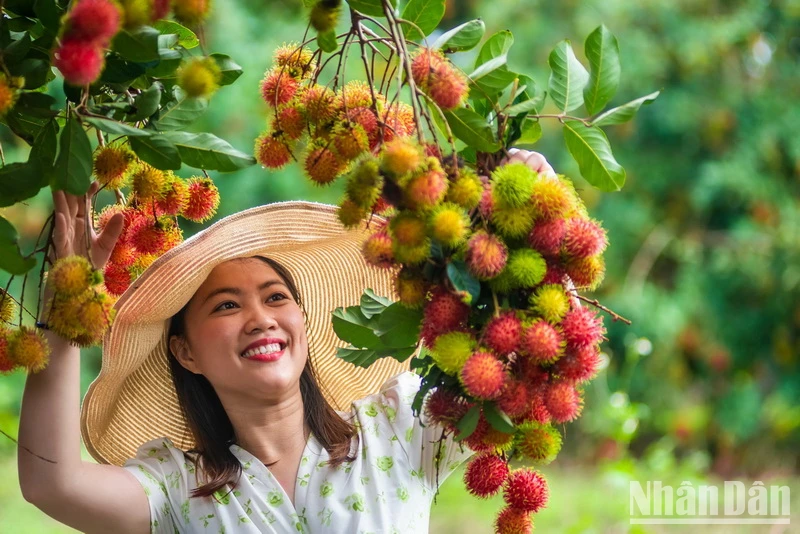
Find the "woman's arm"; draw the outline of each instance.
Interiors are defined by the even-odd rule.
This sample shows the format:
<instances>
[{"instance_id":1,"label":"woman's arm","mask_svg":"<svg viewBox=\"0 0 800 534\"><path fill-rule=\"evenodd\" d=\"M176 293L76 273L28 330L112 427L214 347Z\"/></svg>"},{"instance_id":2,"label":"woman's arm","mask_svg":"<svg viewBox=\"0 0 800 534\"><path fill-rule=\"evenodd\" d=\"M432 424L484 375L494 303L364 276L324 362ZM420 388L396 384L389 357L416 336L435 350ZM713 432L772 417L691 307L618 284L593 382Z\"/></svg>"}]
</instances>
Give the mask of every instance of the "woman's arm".
<instances>
[{"instance_id":1,"label":"woman's arm","mask_svg":"<svg viewBox=\"0 0 800 534\"><path fill-rule=\"evenodd\" d=\"M50 363L44 370L28 375L23 396L20 418L18 465L20 485L24 498L55 519L84 532L149 532L150 511L144 490L134 476L121 467L82 462L80 451L80 351L66 340L47 330L45 334L51 350ZM92 232L87 243L84 229L90 216L89 199L98 188L94 185L85 198L54 191L55 218L54 245L54 259L76 254L90 254L95 266L100 269L107 262L123 226L122 215L114 216L100 237Z\"/></svg>"}]
</instances>

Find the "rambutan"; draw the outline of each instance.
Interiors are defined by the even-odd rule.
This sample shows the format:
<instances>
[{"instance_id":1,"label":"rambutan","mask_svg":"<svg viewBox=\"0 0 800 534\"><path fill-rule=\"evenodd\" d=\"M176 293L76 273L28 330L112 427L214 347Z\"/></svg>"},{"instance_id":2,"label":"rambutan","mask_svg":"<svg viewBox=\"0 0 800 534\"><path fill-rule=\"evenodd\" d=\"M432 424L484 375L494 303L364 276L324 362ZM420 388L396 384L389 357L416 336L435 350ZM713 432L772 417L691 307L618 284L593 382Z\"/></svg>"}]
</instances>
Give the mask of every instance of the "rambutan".
<instances>
[{"instance_id":1,"label":"rambutan","mask_svg":"<svg viewBox=\"0 0 800 534\"><path fill-rule=\"evenodd\" d=\"M466 77L459 71L448 61L435 70L428 78L427 87L426 92L437 105L444 110L450 110L460 106L467 97L468 89Z\"/></svg>"},{"instance_id":2,"label":"rambutan","mask_svg":"<svg viewBox=\"0 0 800 534\"><path fill-rule=\"evenodd\" d=\"M466 362L472 355L476 346L476 342L473 336L464 332L448 332L437 337L431 355L436 365L446 373L452 375L457 375L461 370Z\"/></svg>"},{"instance_id":3,"label":"rambutan","mask_svg":"<svg viewBox=\"0 0 800 534\"><path fill-rule=\"evenodd\" d=\"M496 228L498 233L504 237L511 239L524 238L530 231L534 221L534 209L531 203L526 204L519 208L508 208L499 206L496 203L491 206L491 222Z\"/></svg>"},{"instance_id":4,"label":"rambutan","mask_svg":"<svg viewBox=\"0 0 800 534\"><path fill-rule=\"evenodd\" d=\"M88 43L93 43L101 47L105 47L120 28L121 13L119 6L110 0L81 0L75 3L67 15L64 34L66 38Z\"/></svg>"},{"instance_id":5,"label":"rambutan","mask_svg":"<svg viewBox=\"0 0 800 534\"><path fill-rule=\"evenodd\" d=\"M347 161L352 160L369 149L369 141L366 132L362 126L357 124L351 124L347 126L341 125L334 128L333 133L334 134L333 141L334 147L336 152L341 159Z\"/></svg>"},{"instance_id":6,"label":"rambutan","mask_svg":"<svg viewBox=\"0 0 800 534\"><path fill-rule=\"evenodd\" d=\"M104 272L104 284L109 293L115 296L122 295L129 286L132 280L132 279L127 266L109 262L105 267Z\"/></svg>"},{"instance_id":7,"label":"rambutan","mask_svg":"<svg viewBox=\"0 0 800 534\"><path fill-rule=\"evenodd\" d=\"M504 386L506 378L506 368L492 353L477 351L472 354L464 364L459 373L459 378L468 394L480 400L488 400L496 398L501 392Z\"/></svg>"},{"instance_id":8,"label":"rambutan","mask_svg":"<svg viewBox=\"0 0 800 534\"><path fill-rule=\"evenodd\" d=\"M343 85L337 94L337 105L344 111L351 110L355 108L368 107L372 106L372 93L369 86L366 82L359 80L353 80Z\"/></svg>"},{"instance_id":9,"label":"rambutan","mask_svg":"<svg viewBox=\"0 0 800 534\"><path fill-rule=\"evenodd\" d=\"M431 209L442 201L447 190L448 184L447 178L444 172L439 165L437 160L430 159L435 162L429 169L411 177L403 186L405 199L412 208L418 210L426 210Z\"/></svg>"},{"instance_id":10,"label":"rambutan","mask_svg":"<svg viewBox=\"0 0 800 534\"><path fill-rule=\"evenodd\" d=\"M380 175L378 162L375 158L369 157L358 162L352 172L349 174L346 187L346 194L351 200L363 208L367 209L373 206L380 196L384 183L383 175Z\"/></svg>"},{"instance_id":11,"label":"rambutan","mask_svg":"<svg viewBox=\"0 0 800 534\"><path fill-rule=\"evenodd\" d=\"M164 251L168 232L175 224L174 219L167 216L163 216L154 219L149 217L138 219L129 230L128 235L131 244L140 252L146 254L159 254Z\"/></svg>"},{"instance_id":12,"label":"rambutan","mask_svg":"<svg viewBox=\"0 0 800 534\"><path fill-rule=\"evenodd\" d=\"M56 294L66 296L77 295L84 292L97 280L93 273L92 267L89 262L84 256L72 255L60 259L55 262L51 268L48 275L48 280Z\"/></svg>"},{"instance_id":13,"label":"rambutan","mask_svg":"<svg viewBox=\"0 0 800 534\"><path fill-rule=\"evenodd\" d=\"M290 105L286 105L279 108L276 112L272 122L272 132L283 135L287 140L297 140L306 132L307 123L301 112L296 106Z\"/></svg>"},{"instance_id":14,"label":"rambutan","mask_svg":"<svg viewBox=\"0 0 800 534\"><path fill-rule=\"evenodd\" d=\"M168 215L175 216L181 213L185 208L188 201L189 193L188 186L184 180L170 173L168 174L168 186L165 188L166 192L162 198L156 201L156 210L158 215Z\"/></svg>"},{"instance_id":15,"label":"rambutan","mask_svg":"<svg viewBox=\"0 0 800 534\"><path fill-rule=\"evenodd\" d=\"M543 425L537 422L531 421L520 426L515 443L516 448L528 459L533 461L537 465L546 465L552 462L560 451L562 444L562 437L558 430L551 425Z\"/></svg>"},{"instance_id":16,"label":"rambutan","mask_svg":"<svg viewBox=\"0 0 800 534\"><path fill-rule=\"evenodd\" d=\"M546 506L548 498L548 490L546 480L539 474L531 469L524 468L510 472L506 482L503 495L505 502L511 507L518 510L528 512L536 512Z\"/></svg>"},{"instance_id":17,"label":"rambutan","mask_svg":"<svg viewBox=\"0 0 800 534\"><path fill-rule=\"evenodd\" d=\"M275 64L280 67L284 67L290 70L293 76L303 78L315 68L315 64L312 51L308 48L301 46L296 43L289 43L281 46L274 52L273 57Z\"/></svg>"},{"instance_id":18,"label":"rambutan","mask_svg":"<svg viewBox=\"0 0 800 534\"><path fill-rule=\"evenodd\" d=\"M362 248L362 254L366 262L374 266L381 268L391 268L394 263L394 258L392 250L392 239L387 232L382 230L373 234L364 241Z\"/></svg>"},{"instance_id":19,"label":"rambutan","mask_svg":"<svg viewBox=\"0 0 800 534\"><path fill-rule=\"evenodd\" d=\"M0 73L0 118L5 116L15 105L18 97L19 91L8 80L4 74Z\"/></svg>"},{"instance_id":20,"label":"rambutan","mask_svg":"<svg viewBox=\"0 0 800 534\"><path fill-rule=\"evenodd\" d=\"M532 393L531 400L531 410L529 416L529 420L537 422L541 424L549 424L553 419L546 405L545 395L545 391L540 392L536 391Z\"/></svg>"},{"instance_id":21,"label":"rambutan","mask_svg":"<svg viewBox=\"0 0 800 534\"><path fill-rule=\"evenodd\" d=\"M528 235L528 244L534 249L546 256L557 256L561 248L564 238L566 230L566 222L562 219L554 219L549 221L539 220L534 223Z\"/></svg>"},{"instance_id":22,"label":"rambutan","mask_svg":"<svg viewBox=\"0 0 800 534\"><path fill-rule=\"evenodd\" d=\"M603 317L587 307L583 306L578 306L567 313L561 323L565 339L569 348L576 347L599 344L605 332L603 325Z\"/></svg>"},{"instance_id":23,"label":"rambutan","mask_svg":"<svg viewBox=\"0 0 800 534\"><path fill-rule=\"evenodd\" d=\"M45 368L49 361L50 348L46 340L39 330L25 326L21 326L17 329L13 329L8 336L7 341L8 358L15 364L24 368L33 373L37 373Z\"/></svg>"},{"instance_id":24,"label":"rambutan","mask_svg":"<svg viewBox=\"0 0 800 534\"><path fill-rule=\"evenodd\" d=\"M287 72L277 68L266 72L260 84L261 95L264 101L272 107L277 107L288 103L295 95L299 88L299 82Z\"/></svg>"},{"instance_id":25,"label":"rambutan","mask_svg":"<svg viewBox=\"0 0 800 534\"><path fill-rule=\"evenodd\" d=\"M93 172L100 184L110 189L119 189L127 185L129 178L128 171L135 156L128 150L120 146L107 145L98 149L95 154L93 164Z\"/></svg>"},{"instance_id":26,"label":"rambutan","mask_svg":"<svg viewBox=\"0 0 800 534\"><path fill-rule=\"evenodd\" d=\"M425 160L419 146L412 140L406 137L398 137L384 144L381 156L381 169L391 177L398 178L408 173L412 173L418 170Z\"/></svg>"},{"instance_id":27,"label":"rambutan","mask_svg":"<svg viewBox=\"0 0 800 534\"><path fill-rule=\"evenodd\" d=\"M426 239L421 245L415 246L408 246L400 244L396 241L393 242L393 253L396 261L403 264L416 265L423 263L430 257L431 251L431 243L430 239Z\"/></svg>"},{"instance_id":28,"label":"rambutan","mask_svg":"<svg viewBox=\"0 0 800 534\"><path fill-rule=\"evenodd\" d=\"M330 183L338 177L345 168L342 163L331 150L323 147L317 147L308 151L304 160L304 169L308 177L315 183L319 185L326 185Z\"/></svg>"},{"instance_id":29,"label":"rambutan","mask_svg":"<svg viewBox=\"0 0 800 534\"><path fill-rule=\"evenodd\" d=\"M80 86L89 85L98 79L104 67L104 61L103 50L94 44L75 40L67 40L56 50L53 65L60 70L66 82L71 85Z\"/></svg>"},{"instance_id":30,"label":"rambutan","mask_svg":"<svg viewBox=\"0 0 800 534\"><path fill-rule=\"evenodd\" d=\"M540 177L540 179L535 181L531 197L537 213L537 218L543 221L550 221L563 218L575 209L575 200L569 188L561 181L555 178L545 177Z\"/></svg>"},{"instance_id":31,"label":"rambutan","mask_svg":"<svg viewBox=\"0 0 800 534\"><path fill-rule=\"evenodd\" d=\"M454 330L458 328L467 321L470 311L470 307L463 302L458 296L443 288L438 287L431 292L430 299L425 306L424 315L424 324L429 324L433 326L435 330L442 332Z\"/></svg>"},{"instance_id":32,"label":"rambutan","mask_svg":"<svg viewBox=\"0 0 800 534\"><path fill-rule=\"evenodd\" d=\"M113 307L115 302L107 293L100 291L94 291L90 298L86 299L81 306L78 313L78 319L86 333L88 337L96 342L100 342L104 334L113 321L116 311Z\"/></svg>"},{"instance_id":33,"label":"rambutan","mask_svg":"<svg viewBox=\"0 0 800 534\"><path fill-rule=\"evenodd\" d=\"M515 419L523 416L530 411L530 397L529 390L523 382L514 378L508 378L504 388L500 395L495 401L498 408L499 408L510 417Z\"/></svg>"},{"instance_id":34,"label":"rambutan","mask_svg":"<svg viewBox=\"0 0 800 534\"><path fill-rule=\"evenodd\" d=\"M454 429L456 424L467 412L469 405L462 399L449 390L442 387L438 387L425 399L425 415L428 422L442 426L448 429Z\"/></svg>"},{"instance_id":35,"label":"rambutan","mask_svg":"<svg viewBox=\"0 0 800 534\"><path fill-rule=\"evenodd\" d=\"M519 249L511 251L509 258L507 267L511 276L512 276L519 286L524 288L533 287L540 283L544 277L547 267L545 260L538 252L530 249Z\"/></svg>"},{"instance_id":36,"label":"rambutan","mask_svg":"<svg viewBox=\"0 0 800 534\"><path fill-rule=\"evenodd\" d=\"M463 243L466 238L470 223L470 219L468 213L458 205L450 203L444 203L435 207L430 216L428 222L431 236L445 246L453 248L457 247Z\"/></svg>"},{"instance_id":37,"label":"rambutan","mask_svg":"<svg viewBox=\"0 0 800 534\"><path fill-rule=\"evenodd\" d=\"M555 327L543 320L537 320L525 328L522 337L522 347L525 353L529 355L535 361L539 363L551 363L559 359L564 352L565 342L563 337Z\"/></svg>"},{"instance_id":38,"label":"rambutan","mask_svg":"<svg viewBox=\"0 0 800 534\"><path fill-rule=\"evenodd\" d=\"M569 299L562 284L543 284L536 289L530 296L529 301L532 309L549 322L553 324L560 322L569 310Z\"/></svg>"},{"instance_id":39,"label":"rambutan","mask_svg":"<svg viewBox=\"0 0 800 534\"><path fill-rule=\"evenodd\" d=\"M168 182L168 178L164 171L155 168L145 163L140 163L134 171L132 175L132 185L133 191L138 201L142 203L147 203L161 199L166 193Z\"/></svg>"},{"instance_id":40,"label":"rambutan","mask_svg":"<svg viewBox=\"0 0 800 534\"><path fill-rule=\"evenodd\" d=\"M258 162L265 167L271 169L278 169L284 166L291 161L292 157L291 151L285 141L278 135L266 133L256 138L255 149L255 156Z\"/></svg>"},{"instance_id":41,"label":"rambutan","mask_svg":"<svg viewBox=\"0 0 800 534\"><path fill-rule=\"evenodd\" d=\"M173 14L178 21L185 25L196 25L202 22L208 15L210 11L210 0L172 0Z\"/></svg>"},{"instance_id":42,"label":"rambutan","mask_svg":"<svg viewBox=\"0 0 800 534\"><path fill-rule=\"evenodd\" d=\"M468 447L477 452L491 452L493 453L509 451L513 445L514 434L510 434L499 431L489 424L482 412L474 432L464 440Z\"/></svg>"},{"instance_id":43,"label":"rambutan","mask_svg":"<svg viewBox=\"0 0 800 534\"><path fill-rule=\"evenodd\" d=\"M447 61L445 57L440 51L427 48L420 48L418 52L413 56L411 67L412 73L412 77L417 85L421 87L425 86L428 81L428 77Z\"/></svg>"},{"instance_id":44,"label":"rambutan","mask_svg":"<svg viewBox=\"0 0 800 534\"><path fill-rule=\"evenodd\" d=\"M347 120L353 123L358 124L363 127L368 136L370 149L375 148L380 138L380 134L378 124L377 117L373 111L367 107L357 107L359 108L348 109L345 115Z\"/></svg>"},{"instance_id":45,"label":"rambutan","mask_svg":"<svg viewBox=\"0 0 800 534\"><path fill-rule=\"evenodd\" d=\"M481 193L481 197L478 205L479 211L482 217L487 220L491 220L494 210L494 205L495 205L490 187L484 186L483 192Z\"/></svg>"},{"instance_id":46,"label":"rambutan","mask_svg":"<svg viewBox=\"0 0 800 534\"><path fill-rule=\"evenodd\" d=\"M94 225L97 232L100 233L104 230L109 220L116 214L124 214L125 209L122 205L116 204L111 204L104 207L99 213L95 212L95 220ZM123 233L123 237L127 227L128 221L126 217Z\"/></svg>"},{"instance_id":47,"label":"rambutan","mask_svg":"<svg viewBox=\"0 0 800 534\"><path fill-rule=\"evenodd\" d=\"M495 522L495 534L531 534L533 531L533 524L529 512L521 511L511 507L505 507L498 515Z\"/></svg>"},{"instance_id":48,"label":"rambutan","mask_svg":"<svg viewBox=\"0 0 800 534\"><path fill-rule=\"evenodd\" d=\"M189 60L180 67L177 72L177 82L180 88L190 97L196 98L203 97L209 97L218 89L222 74L220 69L215 60L210 57L196 57Z\"/></svg>"},{"instance_id":49,"label":"rambutan","mask_svg":"<svg viewBox=\"0 0 800 534\"><path fill-rule=\"evenodd\" d=\"M501 208L519 208L531 202L531 197L537 177L535 172L523 163L511 163L495 169L492 174L492 192L495 203Z\"/></svg>"},{"instance_id":50,"label":"rambutan","mask_svg":"<svg viewBox=\"0 0 800 534\"><path fill-rule=\"evenodd\" d=\"M472 495L481 498L485 498L490 497L497 493L506 481L509 474L509 467L506 461L494 454L482 454L469 461L464 473L464 482L467 489Z\"/></svg>"},{"instance_id":51,"label":"rambutan","mask_svg":"<svg viewBox=\"0 0 800 534\"><path fill-rule=\"evenodd\" d=\"M181 215L188 220L195 222L201 223L213 217L217 210L220 201L219 190L210 178L197 176L191 178L187 181L188 191L188 199L186 206Z\"/></svg>"},{"instance_id":52,"label":"rambutan","mask_svg":"<svg viewBox=\"0 0 800 534\"><path fill-rule=\"evenodd\" d=\"M399 136L410 136L414 134L416 130L416 124L414 116L413 108L404 102L395 102L387 107L383 115L383 121L386 128L384 128L384 136L387 141Z\"/></svg>"},{"instance_id":53,"label":"rambutan","mask_svg":"<svg viewBox=\"0 0 800 534\"><path fill-rule=\"evenodd\" d=\"M554 422L559 423L564 423L572 421L576 419L580 416L583 406L583 402L582 395L573 384L563 381L551 383L546 390L544 398L545 405Z\"/></svg>"},{"instance_id":54,"label":"rambutan","mask_svg":"<svg viewBox=\"0 0 800 534\"><path fill-rule=\"evenodd\" d=\"M508 249L501 239L496 236L481 230L471 236L466 245L465 257L465 261L470 272L479 279L486 280L493 278L499 274L505 268L508 257Z\"/></svg>"},{"instance_id":55,"label":"rambutan","mask_svg":"<svg viewBox=\"0 0 800 534\"><path fill-rule=\"evenodd\" d=\"M341 2L321 0L314 4L309 14L309 22L314 29L320 33L326 32L335 29L341 9Z\"/></svg>"},{"instance_id":56,"label":"rambutan","mask_svg":"<svg viewBox=\"0 0 800 534\"><path fill-rule=\"evenodd\" d=\"M153 0L152 5L151 17L151 21L157 21L165 18L169 15L170 11L171 4L171 0Z\"/></svg>"},{"instance_id":57,"label":"rambutan","mask_svg":"<svg viewBox=\"0 0 800 534\"><path fill-rule=\"evenodd\" d=\"M407 307L412 308L419 308L424 304L428 286L427 282L419 269L404 266L395 278L395 282L394 286L400 302Z\"/></svg>"},{"instance_id":58,"label":"rambutan","mask_svg":"<svg viewBox=\"0 0 800 534\"><path fill-rule=\"evenodd\" d=\"M508 293L517 288L518 284L507 268L505 268L496 276L488 280L490 288L497 293Z\"/></svg>"},{"instance_id":59,"label":"rambutan","mask_svg":"<svg viewBox=\"0 0 800 534\"><path fill-rule=\"evenodd\" d=\"M4 290L0 288L0 322L10 323L15 315L17 310L16 304L13 298ZM1 324L0 328L2 328Z\"/></svg>"},{"instance_id":60,"label":"rambutan","mask_svg":"<svg viewBox=\"0 0 800 534\"><path fill-rule=\"evenodd\" d=\"M425 243L427 236L427 226L425 218L415 213L408 211L402 211L392 218L389 227L393 240L399 245L407 247L418 247Z\"/></svg>"},{"instance_id":61,"label":"rambutan","mask_svg":"<svg viewBox=\"0 0 800 534\"><path fill-rule=\"evenodd\" d=\"M471 170L467 168L459 168L459 173L455 180L450 183L445 199L447 201L452 202L468 210L474 209L480 201L483 194L484 188L482 183L478 176Z\"/></svg>"},{"instance_id":62,"label":"rambutan","mask_svg":"<svg viewBox=\"0 0 800 534\"><path fill-rule=\"evenodd\" d=\"M157 256L153 254L142 254L137 257L135 262L127 269L130 275L132 280L137 279L157 258Z\"/></svg>"},{"instance_id":63,"label":"rambutan","mask_svg":"<svg viewBox=\"0 0 800 534\"><path fill-rule=\"evenodd\" d=\"M303 91L300 100L304 114L308 121L312 124L316 125L332 120L336 113L335 94L330 88L319 84L316 84Z\"/></svg>"},{"instance_id":64,"label":"rambutan","mask_svg":"<svg viewBox=\"0 0 800 534\"><path fill-rule=\"evenodd\" d=\"M577 288L587 289L591 291L595 290L603 281L605 274L605 263L602 255L598 255L585 258L579 258L569 259L564 265L566 272Z\"/></svg>"},{"instance_id":65,"label":"rambutan","mask_svg":"<svg viewBox=\"0 0 800 534\"><path fill-rule=\"evenodd\" d=\"M12 331L12 330L4 326L0 325L0 375L4 375L14 371L17 367L17 364L10 357L8 349L8 338Z\"/></svg>"},{"instance_id":66,"label":"rambutan","mask_svg":"<svg viewBox=\"0 0 800 534\"><path fill-rule=\"evenodd\" d=\"M337 212L337 217L344 227L351 228L358 226L363 221L367 214L367 211L348 198L344 198L339 205L339 208Z\"/></svg>"},{"instance_id":67,"label":"rambutan","mask_svg":"<svg viewBox=\"0 0 800 534\"><path fill-rule=\"evenodd\" d=\"M557 361L552 371L564 381L575 383L582 383L593 379L597 374L601 362L599 354L599 347L596 345L585 345L583 346L571 348L564 356Z\"/></svg>"},{"instance_id":68,"label":"rambutan","mask_svg":"<svg viewBox=\"0 0 800 534\"><path fill-rule=\"evenodd\" d=\"M569 256L575 258L586 258L590 256L594 256L603 252L607 245L607 238L605 230L595 220L575 217L568 220L566 224L566 230L563 245L564 252Z\"/></svg>"},{"instance_id":69,"label":"rambutan","mask_svg":"<svg viewBox=\"0 0 800 534\"><path fill-rule=\"evenodd\" d=\"M493 350L499 354L506 355L519 350L522 332L522 325L520 320L514 311L505 311L498 316L493 318L486 324L483 335L483 341Z\"/></svg>"},{"instance_id":70,"label":"rambutan","mask_svg":"<svg viewBox=\"0 0 800 534\"><path fill-rule=\"evenodd\" d=\"M136 248L131 243L126 240L118 240L110 256L109 261L124 267L128 267L135 261L137 253Z\"/></svg>"}]
</instances>

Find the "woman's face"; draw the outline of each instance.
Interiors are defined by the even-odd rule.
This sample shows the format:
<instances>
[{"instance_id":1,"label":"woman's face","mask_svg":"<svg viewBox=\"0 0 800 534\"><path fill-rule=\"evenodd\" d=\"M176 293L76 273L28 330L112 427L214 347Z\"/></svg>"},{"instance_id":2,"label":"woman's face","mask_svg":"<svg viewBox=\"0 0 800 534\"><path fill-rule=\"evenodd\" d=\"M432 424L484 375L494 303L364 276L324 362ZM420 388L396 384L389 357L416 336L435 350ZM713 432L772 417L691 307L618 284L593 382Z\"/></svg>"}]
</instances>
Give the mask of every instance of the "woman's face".
<instances>
[{"instance_id":1,"label":"woman's face","mask_svg":"<svg viewBox=\"0 0 800 534\"><path fill-rule=\"evenodd\" d=\"M278 401L299 392L299 380L308 356L308 347L303 313L283 280L270 265L256 258L229 260L215 267L190 301L185 314L186 336L184 340L173 337L170 341L170 347L180 363L190 371L204 375L212 385L224 404L238 398L252 398Z\"/></svg>"}]
</instances>

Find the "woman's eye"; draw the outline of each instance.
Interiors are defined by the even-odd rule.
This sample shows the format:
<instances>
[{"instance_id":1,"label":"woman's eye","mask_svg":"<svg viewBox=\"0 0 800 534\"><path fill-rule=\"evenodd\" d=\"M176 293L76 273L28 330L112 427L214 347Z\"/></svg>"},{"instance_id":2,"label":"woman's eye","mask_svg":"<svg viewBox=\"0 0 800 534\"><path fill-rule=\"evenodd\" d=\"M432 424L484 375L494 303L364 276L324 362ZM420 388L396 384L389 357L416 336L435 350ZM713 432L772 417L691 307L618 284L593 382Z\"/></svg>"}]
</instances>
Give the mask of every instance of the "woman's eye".
<instances>
[{"instance_id":1,"label":"woman's eye","mask_svg":"<svg viewBox=\"0 0 800 534\"><path fill-rule=\"evenodd\" d=\"M268 298L268 301L276 297L280 297L280 300L287 298L284 294L280 293L275 293Z\"/></svg>"},{"instance_id":2,"label":"woman's eye","mask_svg":"<svg viewBox=\"0 0 800 534\"><path fill-rule=\"evenodd\" d=\"M231 301L227 301L222 303L215 308L215 311L228 310L232 309L237 305L233 302Z\"/></svg>"}]
</instances>

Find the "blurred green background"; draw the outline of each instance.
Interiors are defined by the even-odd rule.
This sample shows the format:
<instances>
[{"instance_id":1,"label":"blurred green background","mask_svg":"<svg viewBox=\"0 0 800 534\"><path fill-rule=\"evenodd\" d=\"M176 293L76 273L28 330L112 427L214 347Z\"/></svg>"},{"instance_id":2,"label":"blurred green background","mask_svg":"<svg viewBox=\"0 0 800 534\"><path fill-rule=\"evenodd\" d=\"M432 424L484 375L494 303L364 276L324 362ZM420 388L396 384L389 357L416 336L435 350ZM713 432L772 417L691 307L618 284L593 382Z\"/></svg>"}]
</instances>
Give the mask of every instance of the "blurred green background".
<instances>
[{"instance_id":1,"label":"blurred green background","mask_svg":"<svg viewBox=\"0 0 800 534\"><path fill-rule=\"evenodd\" d=\"M608 323L607 366L587 388L584 416L565 428L565 448L555 463L542 470L553 486L549 507L535 517L539 532L667 532L666 527L629 527L628 480L699 481L744 480L791 486L794 509L798 509L800 430L800 107L800 0L705 1L676 0L620 1L452 0L441 28L447 29L476 16L486 21L487 33L510 28L516 41L508 57L512 69L532 75L542 87L547 85L547 56L558 40L569 38L581 59L583 38L603 22L619 39L624 77L613 106L659 89L663 94L631 123L606 129L618 160L629 172L623 191L602 195L582 181L563 145L557 124L544 123L545 136L537 146L558 171L574 177L591 214L602 221L610 234L606 281L593 296L634 324ZM276 45L300 38L306 29L298 0L230 0L217 3L206 35L210 51L227 53L245 69L241 80L217 93L197 130L212 131L246 152L266 125L267 110L258 95L258 83ZM221 191L220 217L257 204L294 198L337 203L342 184L325 189L311 187L295 165L275 173L254 167L235 174L213 176ZM56 524L22 499L17 485L15 443L0 437L0 531L18 533L63 532L70 530ZM465 494L457 473L445 484L433 511L431 532L489 533L499 501L480 502ZM22 233L28 251L50 209L48 193L3 211ZM25 376L20 372L0 379L0 430L15 437ZM7 161L24 161L28 149L2 125L0 135ZM82 386L84 391L99 370L99 351L86 350L83 357ZM765 527L691 527L702 532L766 532ZM472 57L468 52L454 60L466 66Z\"/></svg>"}]
</instances>

